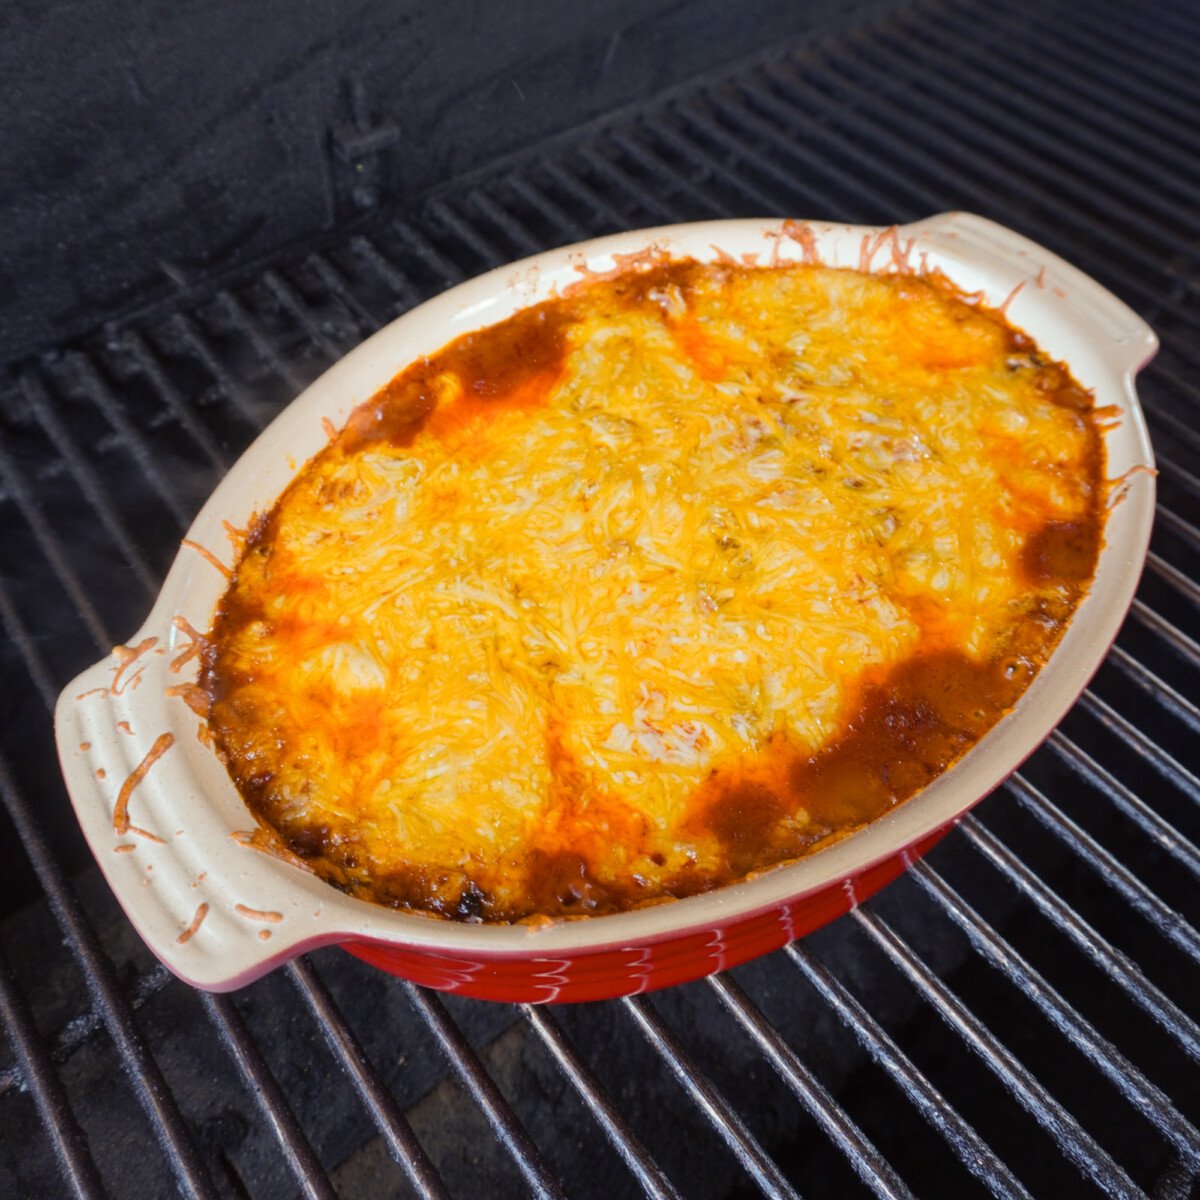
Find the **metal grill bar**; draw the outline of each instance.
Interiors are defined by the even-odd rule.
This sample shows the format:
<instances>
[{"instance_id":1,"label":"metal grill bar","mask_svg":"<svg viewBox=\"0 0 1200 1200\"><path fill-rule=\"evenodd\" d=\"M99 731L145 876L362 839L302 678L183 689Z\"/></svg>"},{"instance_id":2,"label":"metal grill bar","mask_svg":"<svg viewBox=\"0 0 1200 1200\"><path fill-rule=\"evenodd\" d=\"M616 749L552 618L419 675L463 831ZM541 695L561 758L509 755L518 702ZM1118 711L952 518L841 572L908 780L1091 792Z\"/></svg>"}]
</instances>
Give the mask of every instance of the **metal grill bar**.
<instances>
[{"instance_id":1,"label":"metal grill bar","mask_svg":"<svg viewBox=\"0 0 1200 1200\"><path fill-rule=\"evenodd\" d=\"M914 878L959 926L981 956L1024 992L1061 1034L1116 1086L1117 1090L1165 1136L1192 1168L1200 1163L1200 1132L1177 1112L1167 1096L1151 1082L1065 1000L1060 994L989 926L927 862L917 862L911 869Z\"/></svg>"},{"instance_id":2,"label":"metal grill bar","mask_svg":"<svg viewBox=\"0 0 1200 1200\"><path fill-rule=\"evenodd\" d=\"M243 389L224 368L209 346L200 329L192 317L185 313L175 313L172 318L171 323L185 344L189 347L200 363L220 388L223 395L233 406L241 418L255 430L261 429L263 424L248 401Z\"/></svg>"},{"instance_id":3,"label":"metal grill bar","mask_svg":"<svg viewBox=\"0 0 1200 1200\"><path fill-rule=\"evenodd\" d=\"M1107 730L1140 754L1162 777L1175 784L1185 795L1200 797L1200 781L1168 752L1143 733L1090 689L1080 697L1079 704L1082 710L1092 716Z\"/></svg>"},{"instance_id":4,"label":"metal grill bar","mask_svg":"<svg viewBox=\"0 0 1200 1200\"><path fill-rule=\"evenodd\" d=\"M1048 740L1048 745L1055 750L1072 769L1125 815L1138 830L1155 840L1156 844L1174 858L1194 875L1200 876L1200 850L1153 810L1139 797L1106 770L1060 730L1056 730Z\"/></svg>"},{"instance_id":5,"label":"metal grill bar","mask_svg":"<svg viewBox=\"0 0 1200 1200\"><path fill-rule=\"evenodd\" d=\"M156 590L156 578L108 501L93 473L81 457L53 410L41 383L31 374L22 379L24 393L37 420L62 458L104 529L112 539L147 596L152 596ZM25 519L33 531L46 558L51 564L90 632L95 636L101 628L100 619L91 601L84 592L49 526L20 480L10 460L5 456L3 478L5 487L15 498Z\"/></svg>"},{"instance_id":6,"label":"metal grill bar","mask_svg":"<svg viewBox=\"0 0 1200 1200\"><path fill-rule=\"evenodd\" d=\"M229 460L171 382L145 339L134 329L126 329L115 335L159 396L163 398L169 411L189 435L210 463L221 471L229 466Z\"/></svg>"},{"instance_id":7,"label":"metal grill bar","mask_svg":"<svg viewBox=\"0 0 1200 1200\"><path fill-rule=\"evenodd\" d=\"M481 1110L496 1136L519 1169L532 1194L540 1198L558 1198L564 1195L527 1132L463 1035L448 1015L442 1002L433 995L406 982L403 989L411 1005L432 1032L455 1073Z\"/></svg>"},{"instance_id":8,"label":"metal grill bar","mask_svg":"<svg viewBox=\"0 0 1200 1200\"><path fill-rule=\"evenodd\" d=\"M1200 712L1198 708L1118 645L1114 645L1109 656L1109 661L1117 665L1123 675L1151 700L1159 704L1196 732L1200 732Z\"/></svg>"},{"instance_id":9,"label":"metal grill bar","mask_svg":"<svg viewBox=\"0 0 1200 1200\"><path fill-rule=\"evenodd\" d=\"M0 624L9 643L17 648L18 652L29 667L30 677L47 711L53 711L56 698L56 688L40 658L31 654L33 636L19 614L6 589L0 585ZM0 454L0 479L3 478L3 458Z\"/></svg>"},{"instance_id":10,"label":"metal grill bar","mask_svg":"<svg viewBox=\"0 0 1200 1200\"><path fill-rule=\"evenodd\" d=\"M256 433L260 432L268 422L266 416L254 407L246 387L231 375L224 367L201 322L185 314L177 314L176 324L186 343L198 362L206 369L243 420ZM273 374L283 379L277 366L277 360L257 329L251 328L243 331L248 342L253 348L260 361ZM285 382L289 388L295 385L285 378ZM228 313L228 306L220 302Z\"/></svg>"},{"instance_id":11,"label":"metal grill bar","mask_svg":"<svg viewBox=\"0 0 1200 1200\"><path fill-rule=\"evenodd\" d=\"M463 220L445 200L433 199L427 205L427 211L442 227L471 248L488 267L496 267L503 264L503 258L473 225Z\"/></svg>"},{"instance_id":12,"label":"metal grill bar","mask_svg":"<svg viewBox=\"0 0 1200 1200\"><path fill-rule=\"evenodd\" d=\"M262 282L284 310L306 334L328 360L338 358L345 348L340 346L326 334L320 322L314 319L307 306L300 300L291 284L275 270L267 269L261 276Z\"/></svg>"},{"instance_id":13,"label":"metal grill bar","mask_svg":"<svg viewBox=\"0 0 1200 1200\"><path fill-rule=\"evenodd\" d=\"M503 237L498 238L495 230L481 228L481 223L463 214L459 208L471 207L478 190L472 189L464 194L459 203L448 199L432 201L429 206L430 211L442 228L472 248L488 266L502 266L524 252L525 236L508 238L511 248L505 246ZM510 216L509 221L517 227L514 219ZM464 230L469 230L469 236L464 236Z\"/></svg>"},{"instance_id":14,"label":"metal grill bar","mask_svg":"<svg viewBox=\"0 0 1200 1200\"><path fill-rule=\"evenodd\" d=\"M0 1015L21 1074L28 1082L41 1119L53 1138L56 1155L63 1168L66 1180L75 1194L88 1200L100 1200L105 1194L100 1176L89 1150L86 1138L73 1113L65 1090L58 1078L26 1003L19 990L6 960L0 956Z\"/></svg>"},{"instance_id":15,"label":"metal grill bar","mask_svg":"<svg viewBox=\"0 0 1200 1200\"><path fill-rule=\"evenodd\" d=\"M852 1032L869 1055L888 1075L896 1086L946 1142L964 1166L996 1197L1025 1197L1029 1193L1008 1168L907 1056L867 1010L812 952L804 943L792 943L782 951L798 968L805 978Z\"/></svg>"},{"instance_id":16,"label":"metal grill bar","mask_svg":"<svg viewBox=\"0 0 1200 1200\"><path fill-rule=\"evenodd\" d=\"M571 175L551 161L542 169L565 190L597 208L614 227L625 228L625 220L607 200L581 180ZM614 164L610 164L589 145L585 144L579 150L580 159L596 174L617 181L629 178ZM660 220L667 212L659 205L651 201L643 210L658 216L652 216L651 220ZM628 190L630 194L637 194L638 189L631 184Z\"/></svg>"},{"instance_id":17,"label":"metal grill bar","mask_svg":"<svg viewBox=\"0 0 1200 1200\"><path fill-rule=\"evenodd\" d=\"M1141 77L1124 70L1120 92L1113 89L1111 79L1093 73L1088 67L1104 54L1093 39L1090 60L1075 52L1074 46L1088 44L1089 29L1085 23L1067 39L1052 34L1038 12L1025 13L1032 31L1050 43L1054 57L1074 66L1071 91L1064 89L1054 78L1041 71L1019 42L1010 49L1011 60L1040 75L1043 94L1054 99L1056 111L1082 132L1100 160L1121 150L1116 136L1137 147L1139 154L1120 151L1120 157L1135 176L1149 178L1156 186L1169 190L1190 173L1195 180L1194 158L1178 158L1178 150L1183 147L1195 154L1200 148L1193 125L1167 117L1163 123L1170 125L1174 146L1156 137L1152 128L1134 126L1112 102L1121 93L1148 95L1141 87ZM967 15L948 4L946 26L956 29L956 44L969 43L971 31L961 23ZM1162 171L1146 174L1148 155L1155 150L1163 156ZM1144 204L1150 208L1163 199L1157 192L1144 196ZM1086 120L1112 132L1107 138L1092 131ZM1176 215L1186 223L1191 217L1180 206L1170 206ZM971 61L983 69L990 65L977 54ZM1023 102L1022 111L1028 113L1028 104ZM1078 103L1080 99L1086 100L1086 108ZM1156 53L1162 55L1161 43ZM988 73L994 79L994 69Z\"/></svg>"},{"instance_id":18,"label":"metal grill bar","mask_svg":"<svg viewBox=\"0 0 1200 1200\"><path fill-rule=\"evenodd\" d=\"M269 341L258 329L256 323L252 321L240 299L226 288L218 292L218 300L232 323L245 334L266 365L296 393L303 389L303 380L297 375L288 362L277 353Z\"/></svg>"},{"instance_id":19,"label":"metal grill bar","mask_svg":"<svg viewBox=\"0 0 1200 1200\"><path fill-rule=\"evenodd\" d=\"M24 797L20 794L6 759L0 754L0 797L21 839L52 910L84 974L92 1002L102 1013L108 1030L121 1055L124 1069L153 1125L183 1193L196 1199L217 1197L210 1175L198 1155L174 1098L134 1020L111 966L71 887L67 883Z\"/></svg>"},{"instance_id":20,"label":"metal grill bar","mask_svg":"<svg viewBox=\"0 0 1200 1200\"><path fill-rule=\"evenodd\" d=\"M1030 784L1018 773L1014 775L1002 786L1016 798L1021 805L1084 862L1110 887L1119 892L1126 902L1153 925L1157 931L1193 958L1200 959L1200 938L1179 913L1159 899L1147 886L1071 819L1040 790Z\"/></svg>"},{"instance_id":21,"label":"metal grill bar","mask_svg":"<svg viewBox=\"0 0 1200 1200\"><path fill-rule=\"evenodd\" d=\"M1156 398L1157 388L1147 388L1147 404L1143 410L1151 427L1170 431L1172 439L1190 444L1193 449L1200 447L1200 443L1193 432L1162 406ZM1161 362L1157 360L1147 368L1146 377L1152 383L1164 384L1173 397L1177 397L1193 408L1200 406L1200 393L1182 381ZM1169 452L1161 453L1164 448L1156 446L1156 461L1160 474L1173 484L1195 494L1200 494L1196 476L1173 459ZM1172 513L1177 522L1195 532L1195 525L1177 513Z\"/></svg>"},{"instance_id":22,"label":"metal grill bar","mask_svg":"<svg viewBox=\"0 0 1200 1200\"><path fill-rule=\"evenodd\" d=\"M753 1039L777 1073L874 1194L892 1200L906 1200L913 1195L887 1161L779 1034L738 984L728 974L709 976L708 983L745 1032Z\"/></svg>"},{"instance_id":23,"label":"metal grill bar","mask_svg":"<svg viewBox=\"0 0 1200 1200\"><path fill-rule=\"evenodd\" d=\"M356 341L373 332L382 323L373 317L364 304L357 299L339 269L324 256L312 253L305 262L321 278L326 294L336 300L344 311L347 322L354 332ZM331 357L337 357L349 346L343 346L341 351L334 348L331 352Z\"/></svg>"},{"instance_id":24,"label":"metal grill bar","mask_svg":"<svg viewBox=\"0 0 1200 1200\"><path fill-rule=\"evenodd\" d=\"M505 176L504 181L505 186L539 212L550 223L563 231L570 240L581 240L590 235L588 231L548 197L529 180L514 172Z\"/></svg>"},{"instance_id":25,"label":"metal grill bar","mask_svg":"<svg viewBox=\"0 0 1200 1200\"><path fill-rule=\"evenodd\" d=\"M336 1195L320 1161L300 1126L292 1107L233 1002L226 996L202 993L200 998L239 1070L260 1112L277 1139L302 1194L313 1200L336 1200Z\"/></svg>"},{"instance_id":26,"label":"metal grill bar","mask_svg":"<svg viewBox=\"0 0 1200 1200\"><path fill-rule=\"evenodd\" d=\"M1155 551L1150 551L1147 556L1147 569L1168 583L1195 605L1200 605L1200 586L1178 569L1164 560Z\"/></svg>"},{"instance_id":27,"label":"metal grill bar","mask_svg":"<svg viewBox=\"0 0 1200 1200\"><path fill-rule=\"evenodd\" d=\"M1175 1039L1187 1055L1200 1063L1200 1028L1154 985L1132 961L1109 945L1094 928L1049 888L974 816L968 816L958 826L969 843L1012 884L1034 903L1040 912L1062 932L1118 986ZM857 914L864 917L864 909Z\"/></svg>"},{"instance_id":28,"label":"metal grill bar","mask_svg":"<svg viewBox=\"0 0 1200 1200\"><path fill-rule=\"evenodd\" d=\"M1162 558L1157 552L1151 551L1147 555L1146 570L1147 576L1153 576L1166 585L1182 599L1194 606L1200 607L1200 587L1187 575ZM1180 648L1187 647L1191 652L1197 644L1170 623L1165 617L1158 616L1158 627L1166 632L1170 641ZM1189 657L1195 659L1195 653L1189 653Z\"/></svg>"},{"instance_id":29,"label":"metal grill bar","mask_svg":"<svg viewBox=\"0 0 1200 1200\"><path fill-rule=\"evenodd\" d=\"M1173 438L1182 441L1194 450L1200 450L1200 437L1193 428L1160 406L1154 406L1147 415L1152 422L1170 432ZM1163 382L1172 392L1177 393L1194 407L1200 405L1200 389L1180 376L1163 363L1156 361L1148 368L1154 378ZM1171 470L1178 471L1183 479L1195 479L1194 475L1173 464ZM1194 486L1189 486L1189 491L1198 492ZM1182 521L1182 515L1172 514Z\"/></svg>"},{"instance_id":30,"label":"metal grill bar","mask_svg":"<svg viewBox=\"0 0 1200 1200\"><path fill-rule=\"evenodd\" d=\"M387 1145L393 1159L404 1171L419 1195L429 1200L440 1200L450 1197L446 1187L384 1082L369 1061L333 1000L309 963L304 958L289 963L288 970L291 978L343 1068L353 1080Z\"/></svg>"},{"instance_id":31,"label":"metal grill bar","mask_svg":"<svg viewBox=\"0 0 1200 1200\"><path fill-rule=\"evenodd\" d=\"M463 275L461 268L442 253L419 228L405 220L397 219L391 225L407 249L415 253L426 265L442 285L448 285L461 279Z\"/></svg>"},{"instance_id":32,"label":"metal grill bar","mask_svg":"<svg viewBox=\"0 0 1200 1200\"><path fill-rule=\"evenodd\" d=\"M50 1061L55 1064L65 1064L70 1057L104 1028L103 1018L93 1010L88 1010L58 1030L49 1049ZM160 965L137 977L127 991L127 997L132 1011L137 1012L146 1002L164 989L171 977L165 968ZM20 1067L11 1066L0 1073L0 1095L21 1084Z\"/></svg>"},{"instance_id":33,"label":"metal grill bar","mask_svg":"<svg viewBox=\"0 0 1200 1200\"><path fill-rule=\"evenodd\" d=\"M1156 456L1156 462L1163 477L1173 485L1181 488L1195 496L1200 495L1200 477L1182 467L1168 456L1159 452ZM1200 536L1194 525L1175 513L1178 527L1187 528L1189 540L1194 536ZM1154 420L1159 423L1160 415L1156 414Z\"/></svg>"},{"instance_id":34,"label":"metal grill bar","mask_svg":"<svg viewBox=\"0 0 1200 1200\"><path fill-rule=\"evenodd\" d=\"M677 1081L709 1121L717 1135L723 1140L765 1195L799 1199L799 1195L764 1150L737 1113L680 1046L659 1016L643 997L627 997L623 1003L648 1041L662 1058Z\"/></svg>"},{"instance_id":35,"label":"metal grill bar","mask_svg":"<svg viewBox=\"0 0 1200 1200\"><path fill-rule=\"evenodd\" d=\"M1054 1136L1069 1160L1110 1195L1137 1197L1143 1195L1123 1169L1106 1153L1026 1067L1015 1058L881 918L860 908L852 914L856 922L883 951L944 1022L1004 1085L1011 1095Z\"/></svg>"},{"instance_id":36,"label":"metal grill bar","mask_svg":"<svg viewBox=\"0 0 1200 1200\"><path fill-rule=\"evenodd\" d=\"M509 213L492 199L484 190L477 188L472 190L466 201L506 234L523 255L529 255L545 248Z\"/></svg>"},{"instance_id":37,"label":"metal grill bar","mask_svg":"<svg viewBox=\"0 0 1200 1200\"><path fill-rule=\"evenodd\" d=\"M662 1170L642 1145L593 1072L583 1061L563 1034L558 1025L545 1009L525 1004L523 1011L526 1019L580 1095L608 1140L634 1175L645 1194L657 1200L680 1200L679 1194Z\"/></svg>"},{"instance_id":38,"label":"metal grill bar","mask_svg":"<svg viewBox=\"0 0 1200 1200\"><path fill-rule=\"evenodd\" d=\"M398 293L400 305L411 307L419 301L419 295L405 274L395 267L366 235L358 235L352 241L352 246L362 260L368 264L387 285Z\"/></svg>"},{"instance_id":39,"label":"metal grill bar","mask_svg":"<svg viewBox=\"0 0 1200 1200\"><path fill-rule=\"evenodd\" d=\"M1198 643L1136 598L1130 613L1143 626L1154 633L1178 655L1188 661L1193 667L1200 666L1200 643Z\"/></svg>"},{"instance_id":40,"label":"metal grill bar","mask_svg":"<svg viewBox=\"0 0 1200 1200\"><path fill-rule=\"evenodd\" d=\"M365 306L359 302L340 271L324 255L314 252L306 259L306 264L311 267L322 283L328 293L337 299L346 311L349 318L360 335L372 333L378 325L371 317Z\"/></svg>"},{"instance_id":41,"label":"metal grill bar","mask_svg":"<svg viewBox=\"0 0 1200 1200\"><path fill-rule=\"evenodd\" d=\"M1159 503L1154 510L1154 517L1159 529L1167 528L1180 539L1187 542L1189 549L1195 551L1200 551L1200 530L1170 510Z\"/></svg>"}]
</instances>

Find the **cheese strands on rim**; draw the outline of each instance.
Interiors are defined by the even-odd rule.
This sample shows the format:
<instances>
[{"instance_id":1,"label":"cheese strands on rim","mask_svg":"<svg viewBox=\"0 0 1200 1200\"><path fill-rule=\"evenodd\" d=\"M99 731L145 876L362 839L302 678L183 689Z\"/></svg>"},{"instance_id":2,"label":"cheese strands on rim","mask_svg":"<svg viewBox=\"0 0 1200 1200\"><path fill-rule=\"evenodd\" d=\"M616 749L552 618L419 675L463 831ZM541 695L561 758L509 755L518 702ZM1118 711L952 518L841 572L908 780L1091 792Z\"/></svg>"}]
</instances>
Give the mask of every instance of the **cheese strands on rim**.
<instances>
[{"instance_id":1,"label":"cheese strands on rim","mask_svg":"<svg viewBox=\"0 0 1200 1200\"><path fill-rule=\"evenodd\" d=\"M889 811L950 766L1011 707L1049 656L1091 580L1102 539L1105 492L1103 447L1089 394L996 313L962 300L944 280L797 266L753 268L679 261L589 281L415 362L360 408L254 526L215 617L200 676L216 746L252 811L325 880L361 899L452 918L501 922L614 912L707 890L818 850Z\"/></svg>"}]
</instances>

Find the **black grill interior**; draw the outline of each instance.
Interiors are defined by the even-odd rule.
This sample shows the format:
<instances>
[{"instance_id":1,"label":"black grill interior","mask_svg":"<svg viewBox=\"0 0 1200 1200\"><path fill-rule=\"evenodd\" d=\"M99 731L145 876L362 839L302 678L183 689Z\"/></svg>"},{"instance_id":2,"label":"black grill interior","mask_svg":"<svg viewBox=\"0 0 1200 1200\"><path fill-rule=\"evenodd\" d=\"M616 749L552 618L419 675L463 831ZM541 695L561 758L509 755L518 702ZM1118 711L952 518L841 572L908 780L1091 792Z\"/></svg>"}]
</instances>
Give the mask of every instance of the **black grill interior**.
<instances>
[{"instance_id":1,"label":"black grill interior","mask_svg":"<svg viewBox=\"0 0 1200 1200\"><path fill-rule=\"evenodd\" d=\"M1148 1196L1169 1200L1200 1195L1200 902L1200 621L1200 337L1200 81L1200 14L1184 3L1143 8L1102 0L1073 5L953 0L865 10L851 22L774 39L769 53L647 99L398 202L374 201L304 245L194 276L57 346L10 362L0 405L0 789L5 903L0 928L0 997L7 1038L0 1055L0 1193L16 1196L707 1196ZM887 224L957 207L978 211L1029 235L1106 283L1157 328L1164 348L1139 385L1158 456L1160 500L1150 559L1129 619L1095 681L1047 744L927 859L864 908L792 948L716 978L640 999L549 1010L487 1004L431 994L371 970L337 949L314 953L231 997L195 993L158 966L124 920L81 844L57 770L49 714L59 688L137 627L192 515L250 439L307 383L372 330L452 283L534 251L619 229L711 217L773 214Z\"/></svg>"}]
</instances>

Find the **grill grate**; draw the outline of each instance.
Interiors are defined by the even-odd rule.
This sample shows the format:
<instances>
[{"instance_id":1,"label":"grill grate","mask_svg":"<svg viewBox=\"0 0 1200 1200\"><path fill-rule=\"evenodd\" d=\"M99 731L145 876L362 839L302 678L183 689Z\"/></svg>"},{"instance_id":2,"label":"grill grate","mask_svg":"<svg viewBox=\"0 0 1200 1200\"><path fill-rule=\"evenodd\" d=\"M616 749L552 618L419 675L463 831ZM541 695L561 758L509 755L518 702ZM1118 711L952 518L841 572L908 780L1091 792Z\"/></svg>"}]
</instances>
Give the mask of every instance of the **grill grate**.
<instances>
[{"instance_id":1,"label":"grill grate","mask_svg":"<svg viewBox=\"0 0 1200 1200\"><path fill-rule=\"evenodd\" d=\"M1200 625L1200 385L1200 239L1196 61L1200 18L1183 3L1143 11L1106 0L1075 7L949 0L916 4L682 91L442 189L405 214L385 213L317 249L208 286L13 371L0 416L0 658L6 677L0 759L3 832L22 846L9 872L15 895L35 902L0 923L0 1001L9 1047L0 1064L0 1180L11 1194L103 1196L564 1195L1100 1195L1178 1198L1200 1194L1200 935L1197 930ZM74 834L55 766L47 717L59 685L137 624L191 516L229 463L287 400L368 332L450 283L547 246L642 224L770 212L886 223L953 207L973 208L1026 232L1104 281L1157 327L1164 351L1143 377L1142 394L1159 457L1161 498L1149 564L1130 618L1094 684L1044 748L922 864L850 918L764 961L654 997L553 1011L446 1000L376 974L333 949L312 954L233 997L200 996L169 977L132 936Z\"/></svg>"}]
</instances>

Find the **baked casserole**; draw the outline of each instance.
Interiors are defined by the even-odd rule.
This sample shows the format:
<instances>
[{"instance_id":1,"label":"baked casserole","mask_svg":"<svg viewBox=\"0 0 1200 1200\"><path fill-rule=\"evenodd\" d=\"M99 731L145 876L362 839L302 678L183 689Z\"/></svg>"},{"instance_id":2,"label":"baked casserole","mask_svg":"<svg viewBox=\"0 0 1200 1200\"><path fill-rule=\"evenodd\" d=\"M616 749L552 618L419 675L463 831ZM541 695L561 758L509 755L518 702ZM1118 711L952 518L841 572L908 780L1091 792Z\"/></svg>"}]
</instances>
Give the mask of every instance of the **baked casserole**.
<instances>
[{"instance_id":1,"label":"baked casserole","mask_svg":"<svg viewBox=\"0 0 1200 1200\"><path fill-rule=\"evenodd\" d=\"M579 285L413 363L353 414L250 529L205 644L200 682L211 736L241 794L261 822L326 881L363 900L466 921L511 922L616 912L708 890L816 851L862 828L940 775L1008 711L1046 661L1090 583L1102 540L1107 495L1101 425L1090 395L1004 318L934 274L877 275L810 264L765 266L645 259Z\"/></svg>"}]
</instances>

